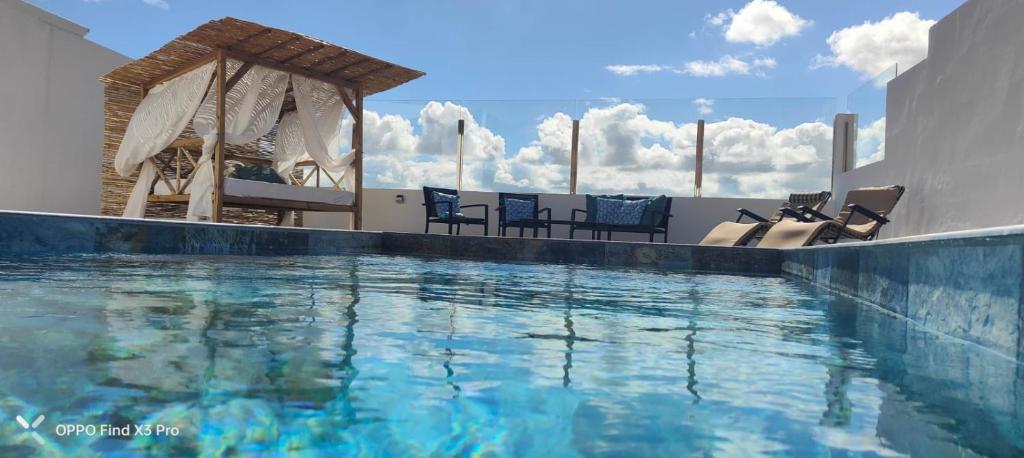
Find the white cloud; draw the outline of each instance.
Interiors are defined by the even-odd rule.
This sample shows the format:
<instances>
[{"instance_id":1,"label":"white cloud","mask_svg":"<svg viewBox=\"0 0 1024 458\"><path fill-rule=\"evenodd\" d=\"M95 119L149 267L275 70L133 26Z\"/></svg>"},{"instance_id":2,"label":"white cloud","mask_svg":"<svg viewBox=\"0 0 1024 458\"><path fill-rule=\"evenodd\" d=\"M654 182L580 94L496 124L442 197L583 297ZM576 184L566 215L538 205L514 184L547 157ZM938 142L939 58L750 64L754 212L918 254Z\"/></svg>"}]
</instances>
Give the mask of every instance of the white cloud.
<instances>
[{"instance_id":1,"label":"white cloud","mask_svg":"<svg viewBox=\"0 0 1024 458\"><path fill-rule=\"evenodd\" d=\"M413 188L426 184L451 185L455 182L454 125L459 116L466 120L466 158L463 179L464 188L478 190L516 190L564 192L568 189L568 168L572 118L566 113L555 113L538 120L535 140L506 155L504 138L477 123L467 108L451 103L430 102L421 110L415 126L407 118L368 111L365 116L367 181L370 186ZM583 192L663 193L673 195L692 194L696 125L649 118L643 105L631 103L616 103L600 108L590 108L581 117L579 189ZM828 186L832 127L817 121L782 129L747 119L731 118L705 125L704 195L731 196L782 197L791 191L824 189Z\"/></svg>"},{"instance_id":2,"label":"white cloud","mask_svg":"<svg viewBox=\"0 0 1024 458\"><path fill-rule=\"evenodd\" d=\"M623 76L630 76L642 73L651 73L674 70L671 66L658 65L654 64L644 64L642 65L609 65L604 68L609 71L615 74Z\"/></svg>"},{"instance_id":3,"label":"white cloud","mask_svg":"<svg viewBox=\"0 0 1024 458\"><path fill-rule=\"evenodd\" d=\"M713 99L703 98L697 98L693 102L698 108L698 113L703 116L708 115L713 113L713 106L715 102Z\"/></svg>"},{"instance_id":4,"label":"white cloud","mask_svg":"<svg viewBox=\"0 0 1024 458\"><path fill-rule=\"evenodd\" d=\"M730 55L725 55L715 61L708 61L698 60L686 62L680 72L697 77L719 77L731 75L744 75L765 76L764 69L769 69L774 68L777 64L775 60L771 58L764 57L747 60Z\"/></svg>"},{"instance_id":5,"label":"white cloud","mask_svg":"<svg viewBox=\"0 0 1024 458\"><path fill-rule=\"evenodd\" d=\"M709 25L724 27L726 40L733 43L747 43L763 47L770 46L787 37L799 35L805 28L811 25L811 21L806 20L794 14L774 0L752 0L736 13L730 9L715 15L708 15L705 20Z\"/></svg>"},{"instance_id":6,"label":"white cloud","mask_svg":"<svg viewBox=\"0 0 1024 458\"><path fill-rule=\"evenodd\" d=\"M901 68L909 68L927 57L929 34L929 29L937 21L922 19L918 13L900 12L877 22L867 22L833 32L827 40L832 52L830 56L817 56L812 64L812 68L826 66L850 68L868 77L875 76L896 64Z\"/></svg>"},{"instance_id":7,"label":"white cloud","mask_svg":"<svg viewBox=\"0 0 1024 458\"><path fill-rule=\"evenodd\" d=\"M886 119L884 116L863 127L858 128L856 147L856 167L860 167L884 159L885 143Z\"/></svg>"}]
</instances>

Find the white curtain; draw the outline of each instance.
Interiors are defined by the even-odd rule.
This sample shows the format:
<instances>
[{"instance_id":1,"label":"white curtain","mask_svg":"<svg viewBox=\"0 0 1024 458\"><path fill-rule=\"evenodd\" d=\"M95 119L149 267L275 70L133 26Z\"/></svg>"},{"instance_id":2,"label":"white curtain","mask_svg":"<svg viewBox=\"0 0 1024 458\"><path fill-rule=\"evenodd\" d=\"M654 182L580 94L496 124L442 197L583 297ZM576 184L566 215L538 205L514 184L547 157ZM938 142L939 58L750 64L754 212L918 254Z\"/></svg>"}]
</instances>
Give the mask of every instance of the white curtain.
<instances>
[{"instance_id":1,"label":"white curtain","mask_svg":"<svg viewBox=\"0 0 1024 458\"><path fill-rule=\"evenodd\" d=\"M151 89L133 114L114 160L115 169L122 177L129 177L142 163L142 168L122 215L126 217L140 218L144 216L149 189L157 177L158 169L147 159L159 153L178 137L199 105L216 66L216 62L211 62L176 78L160 84Z\"/></svg>"},{"instance_id":2,"label":"white curtain","mask_svg":"<svg viewBox=\"0 0 1024 458\"><path fill-rule=\"evenodd\" d=\"M297 111L283 116L278 129L274 155L274 166L279 175L285 176L290 173L296 162L310 158L326 171L342 175L346 181L348 189L351 190L353 151L339 157L338 152L341 147L341 123L344 104L336 86L298 75L292 75L292 85Z\"/></svg>"},{"instance_id":3,"label":"white curtain","mask_svg":"<svg viewBox=\"0 0 1024 458\"><path fill-rule=\"evenodd\" d=\"M286 73L254 65L227 93L225 99L225 143L239 145L254 141L269 132L278 119L290 76ZM203 153L198 163L198 167L189 190L190 198L187 214L189 220L212 217L213 169L212 160L215 152L217 137L216 108L217 99L216 86L212 85L203 103L195 113L193 128L203 139ZM241 61L227 60L229 79L242 65Z\"/></svg>"}]
</instances>

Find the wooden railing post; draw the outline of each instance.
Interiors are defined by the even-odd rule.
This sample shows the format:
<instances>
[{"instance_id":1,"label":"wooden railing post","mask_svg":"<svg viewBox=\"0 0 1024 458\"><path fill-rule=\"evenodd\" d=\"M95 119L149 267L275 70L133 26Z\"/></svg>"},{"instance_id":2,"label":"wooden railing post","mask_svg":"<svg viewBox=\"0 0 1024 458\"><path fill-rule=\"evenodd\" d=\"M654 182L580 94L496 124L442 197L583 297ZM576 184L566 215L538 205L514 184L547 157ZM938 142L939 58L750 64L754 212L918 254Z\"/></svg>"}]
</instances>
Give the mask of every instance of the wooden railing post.
<instances>
[{"instance_id":1,"label":"wooden railing post","mask_svg":"<svg viewBox=\"0 0 1024 458\"><path fill-rule=\"evenodd\" d=\"M702 184L704 141L705 120L698 120L697 128L696 149L695 172L695 180L694 197L697 198L701 197L702 189Z\"/></svg>"},{"instance_id":2,"label":"wooden railing post","mask_svg":"<svg viewBox=\"0 0 1024 458\"><path fill-rule=\"evenodd\" d=\"M214 222L222 222L224 183L225 128L226 61L223 51L217 50L216 105L217 136L214 161L213 165L214 179L212 218Z\"/></svg>"},{"instance_id":3,"label":"wooden railing post","mask_svg":"<svg viewBox=\"0 0 1024 458\"><path fill-rule=\"evenodd\" d=\"M457 124L456 159L457 163L456 178L456 190L461 191L462 189L463 152L463 147L465 123L464 119L459 119Z\"/></svg>"},{"instance_id":4,"label":"wooden railing post","mask_svg":"<svg viewBox=\"0 0 1024 458\"><path fill-rule=\"evenodd\" d=\"M352 146L355 155L353 165L355 176L355 211L353 217L353 229L358 230L362 229L364 203L363 174L363 126L364 94L361 88L354 91L355 98L354 103L355 107L353 119Z\"/></svg>"},{"instance_id":5,"label":"wooden railing post","mask_svg":"<svg viewBox=\"0 0 1024 458\"><path fill-rule=\"evenodd\" d=\"M579 135L580 121L574 119L572 123L571 150L570 165L570 194L577 194L578 172Z\"/></svg>"}]
</instances>

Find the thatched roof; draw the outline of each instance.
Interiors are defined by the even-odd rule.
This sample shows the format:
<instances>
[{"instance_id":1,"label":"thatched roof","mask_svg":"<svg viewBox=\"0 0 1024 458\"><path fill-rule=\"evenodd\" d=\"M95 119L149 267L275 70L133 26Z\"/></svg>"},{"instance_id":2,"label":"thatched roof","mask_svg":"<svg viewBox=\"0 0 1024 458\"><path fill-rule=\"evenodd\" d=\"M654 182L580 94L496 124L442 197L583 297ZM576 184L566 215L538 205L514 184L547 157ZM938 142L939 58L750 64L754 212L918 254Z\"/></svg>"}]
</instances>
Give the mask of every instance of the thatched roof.
<instances>
[{"instance_id":1,"label":"thatched roof","mask_svg":"<svg viewBox=\"0 0 1024 458\"><path fill-rule=\"evenodd\" d=\"M289 72L336 83L354 89L361 89L366 96L393 88L424 75L424 73L381 60L307 36L229 17L225 17L202 25L190 32L175 39L147 56L116 68L100 79L105 82L117 82L148 88L168 77L192 68L199 62L211 60L217 49L223 49L228 56Z\"/></svg>"}]
</instances>

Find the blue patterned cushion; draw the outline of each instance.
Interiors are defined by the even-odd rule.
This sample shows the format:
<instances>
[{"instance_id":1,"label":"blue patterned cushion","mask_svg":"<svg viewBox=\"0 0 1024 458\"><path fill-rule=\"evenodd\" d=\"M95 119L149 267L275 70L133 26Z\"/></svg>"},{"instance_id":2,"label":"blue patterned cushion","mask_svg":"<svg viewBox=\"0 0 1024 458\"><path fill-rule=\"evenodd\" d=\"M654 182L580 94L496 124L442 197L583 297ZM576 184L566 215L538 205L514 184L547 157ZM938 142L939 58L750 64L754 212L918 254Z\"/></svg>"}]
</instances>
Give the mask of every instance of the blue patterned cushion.
<instances>
[{"instance_id":1,"label":"blue patterned cushion","mask_svg":"<svg viewBox=\"0 0 1024 458\"><path fill-rule=\"evenodd\" d=\"M650 203L650 199L628 200L597 198L597 212L596 221L603 224L624 225L636 225L640 224L645 211Z\"/></svg>"},{"instance_id":2,"label":"blue patterned cushion","mask_svg":"<svg viewBox=\"0 0 1024 458\"><path fill-rule=\"evenodd\" d=\"M529 200L513 199L505 199L505 221L510 222L526 219L533 219L535 215L535 203Z\"/></svg>"},{"instance_id":3,"label":"blue patterned cushion","mask_svg":"<svg viewBox=\"0 0 1024 458\"><path fill-rule=\"evenodd\" d=\"M641 223L644 214L651 201L650 199L640 199L636 200L625 200L620 207L619 220L620 221L614 224L629 225L637 225Z\"/></svg>"},{"instance_id":4,"label":"blue patterned cushion","mask_svg":"<svg viewBox=\"0 0 1024 458\"><path fill-rule=\"evenodd\" d=\"M600 224L616 224L615 221L623 203L622 199L603 198L599 197L596 200L596 210L595 221Z\"/></svg>"},{"instance_id":5,"label":"blue patterned cushion","mask_svg":"<svg viewBox=\"0 0 1024 458\"><path fill-rule=\"evenodd\" d=\"M446 194L434 191L432 196L436 210L437 216L441 218L445 218L449 217L449 208L455 216L461 216L461 210L459 204L459 195L454 195ZM452 203L450 207L444 202L450 202Z\"/></svg>"}]
</instances>

